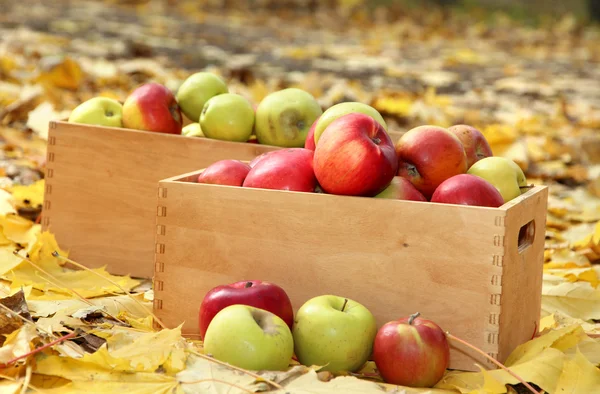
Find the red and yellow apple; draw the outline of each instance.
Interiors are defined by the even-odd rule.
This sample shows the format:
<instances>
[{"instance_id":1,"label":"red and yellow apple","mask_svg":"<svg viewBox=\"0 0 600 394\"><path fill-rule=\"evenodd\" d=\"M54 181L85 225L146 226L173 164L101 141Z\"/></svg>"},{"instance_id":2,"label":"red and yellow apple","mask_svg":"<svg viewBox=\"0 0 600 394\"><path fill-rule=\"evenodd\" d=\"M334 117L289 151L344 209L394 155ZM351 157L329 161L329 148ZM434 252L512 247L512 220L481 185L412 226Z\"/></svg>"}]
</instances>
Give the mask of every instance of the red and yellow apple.
<instances>
[{"instance_id":1,"label":"red and yellow apple","mask_svg":"<svg viewBox=\"0 0 600 394\"><path fill-rule=\"evenodd\" d=\"M172 134L181 134L183 121L180 109L173 93L166 86L156 83L147 83L138 87L131 92L126 99L123 105L122 114L123 125L125 128Z\"/></svg>"},{"instance_id":2,"label":"red and yellow apple","mask_svg":"<svg viewBox=\"0 0 600 394\"><path fill-rule=\"evenodd\" d=\"M474 175L468 174L458 174L446 180L440 184L433 194L430 201L434 203L440 203L464 205L490 207L499 207L504 204L504 199L498 190L489 182L484 179Z\"/></svg>"},{"instance_id":3,"label":"red and yellow apple","mask_svg":"<svg viewBox=\"0 0 600 394\"><path fill-rule=\"evenodd\" d=\"M202 172L197 178L197 183L216 184L234 186L242 186L243 183L250 169L249 165L238 160L227 159L218 161L210 165L205 169Z\"/></svg>"},{"instance_id":4,"label":"red and yellow apple","mask_svg":"<svg viewBox=\"0 0 600 394\"><path fill-rule=\"evenodd\" d=\"M456 135L463 145L467 159L467 167L469 168L476 162L484 158L493 156L492 150L485 136L477 129L471 126L462 124L453 126L447 129Z\"/></svg>"},{"instance_id":5,"label":"red and yellow apple","mask_svg":"<svg viewBox=\"0 0 600 394\"><path fill-rule=\"evenodd\" d=\"M255 162L243 183L243 187L284 190L303 192L314 192L317 185L317 181L315 175L313 167L313 158L314 152L308 149L302 148L288 148L269 152L260 158L255 158Z\"/></svg>"},{"instance_id":6,"label":"red and yellow apple","mask_svg":"<svg viewBox=\"0 0 600 394\"><path fill-rule=\"evenodd\" d=\"M417 190L413 184L407 179L400 176L395 176L389 185L381 192L374 197L377 198L396 199L400 200L427 201L423 194Z\"/></svg>"},{"instance_id":7,"label":"red and yellow apple","mask_svg":"<svg viewBox=\"0 0 600 394\"><path fill-rule=\"evenodd\" d=\"M314 136L316 125L320 118L320 115L313 123L307 135L305 142L304 148L309 149L313 151L315 150L315 141Z\"/></svg>"}]
</instances>

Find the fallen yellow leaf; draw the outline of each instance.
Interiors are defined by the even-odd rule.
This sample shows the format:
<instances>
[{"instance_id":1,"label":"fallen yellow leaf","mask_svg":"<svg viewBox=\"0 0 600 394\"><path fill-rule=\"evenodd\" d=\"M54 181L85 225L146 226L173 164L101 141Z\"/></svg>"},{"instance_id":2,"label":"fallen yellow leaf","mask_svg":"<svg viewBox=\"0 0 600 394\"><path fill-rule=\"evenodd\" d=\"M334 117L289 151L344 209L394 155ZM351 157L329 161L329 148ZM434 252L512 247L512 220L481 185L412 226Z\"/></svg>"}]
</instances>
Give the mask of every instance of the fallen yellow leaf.
<instances>
[{"instance_id":1,"label":"fallen yellow leaf","mask_svg":"<svg viewBox=\"0 0 600 394\"><path fill-rule=\"evenodd\" d=\"M578 350L572 360L566 360L562 373L559 378L555 391L557 393L584 394L588 394L596 392L600 389L600 369L595 366Z\"/></svg>"}]
</instances>

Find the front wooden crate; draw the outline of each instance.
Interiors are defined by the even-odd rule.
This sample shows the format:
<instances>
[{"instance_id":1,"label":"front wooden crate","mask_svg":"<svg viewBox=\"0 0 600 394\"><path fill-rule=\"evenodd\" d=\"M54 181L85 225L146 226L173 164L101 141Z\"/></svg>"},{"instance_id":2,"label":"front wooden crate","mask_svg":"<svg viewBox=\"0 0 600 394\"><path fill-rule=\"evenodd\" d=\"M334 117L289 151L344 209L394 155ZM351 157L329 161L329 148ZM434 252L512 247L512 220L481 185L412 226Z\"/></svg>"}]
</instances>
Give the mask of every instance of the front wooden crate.
<instances>
[{"instance_id":1,"label":"front wooden crate","mask_svg":"<svg viewBox=\"0 0 600 394\"><path fill-rule=\"evenodd\" d=\"M516 346L532 338L539 324L547 196L547 187L537 187L499 208L489 208L281 191L190 183L200 170L159 182L158 193L154 312L167 326L174 327L184 322L184 336L198 336L198 309L204 295L215 286L241 280L259 279L275 282L287 290L296 311L308 298L324 294L335 294L356 300L371 310L380 326L388 321L417 312L437 322L446 330L472 343L502 362ZM465 348L452 346L451 369L477 370L475 363L495 367L484 358Z\"/></svg>"},{"instance_id":2,"label":"front wooden crate","mask_svg":"<svg viewBox=\"0 0 600 394\"><path fill-rule=\"evenodd\" d=\"M270 146L247 143L228 142L204 138L195 138L119 128L110 128L62 122L51 122L48 141L46 183L42 224L43 229L53 231L60 246L69 251L72 258L89 267L107 266L109 273L128 274L139 277L152 277L154 264L154 236L156 209L156 185L159 180L172 175L208 166L217 160L226 159L250 160L262 153L280 148Z\"/></svg>"}]
</instances>

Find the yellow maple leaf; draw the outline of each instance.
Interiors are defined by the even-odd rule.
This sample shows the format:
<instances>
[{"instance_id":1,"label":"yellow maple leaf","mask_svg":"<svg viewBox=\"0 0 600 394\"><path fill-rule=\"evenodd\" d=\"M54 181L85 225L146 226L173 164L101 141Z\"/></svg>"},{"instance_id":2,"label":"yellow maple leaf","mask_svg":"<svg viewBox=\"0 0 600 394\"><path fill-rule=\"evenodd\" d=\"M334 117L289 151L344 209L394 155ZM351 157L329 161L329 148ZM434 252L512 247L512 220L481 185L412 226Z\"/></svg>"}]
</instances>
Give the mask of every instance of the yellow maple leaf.
<instances>
[{"instance_id":1,"label":"yellow maple leaf","mask_svg":"<svg viewBox=\"0 0 600 394\"><path fill-rule=\"evenodd\" d=\"M31 184L27 185L16 184L7 189L11 192L17 208L41 208L44 200L45 182L43 178Z\"/></svg>"},{"instance_id":2,"label":"yellow maple leaf","mask_svg":"<svg viewBox=\"0 0 600 394\"><path fill-rule=\"evenodd\" d=\"M586 394L597 392L600 388L600 369L593 365L578 349L575 355L571 360L566 361L562 372L558 380L555 392L559 393Z\"/></svg>"},{"instance_id":3,"label":"yellow maple leaf","mask_svg":"<svg viewBox=\"0 0 600 394\"><path fill-rule=\"evenodd\" d=\"M0 363L5 363L12 359L22 356L30 352L32 348L31 341L38 336L35 326L29 324L25 324L7 336L3 346L0 349Z\"/></svg>"},{"instance_id":4,"label":"yellow maple leaf","mask_svg":"<svg viewBox=\"0 0 600 394\"><path fill-rule=\"evenodd\" d=\"M39 82L45 83L55 87L73 90L77 90L82 82L84 75L82 70L78 62L68 56L61 57L57 56L43 58L39 68L43 68L38 78Z\"/></svg>"},{"instance_id":5,"label":"yellow maple leaf","mask_svg":"<svg viewBox=\"0 0 600 394\"><path fill-rule=\"evenodd\" d=\"M596 289L587 282L565 282L554 285L544 283L542 287L542 310L548 313L560 312L568 316L585 320L600 319L600 289Z\"/></svg>"}]
</instances>

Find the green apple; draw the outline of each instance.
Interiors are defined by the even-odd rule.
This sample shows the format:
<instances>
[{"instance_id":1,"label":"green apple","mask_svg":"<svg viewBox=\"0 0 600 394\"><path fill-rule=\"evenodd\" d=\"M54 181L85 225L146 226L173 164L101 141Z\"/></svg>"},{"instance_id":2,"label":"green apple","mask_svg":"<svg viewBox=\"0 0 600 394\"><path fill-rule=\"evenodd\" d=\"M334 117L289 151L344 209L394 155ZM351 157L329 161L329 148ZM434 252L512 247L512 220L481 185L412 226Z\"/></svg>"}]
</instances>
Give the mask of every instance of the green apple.
<instances>
[{"instance_id":1,"label":"green apple","mask_svg":"<svg viewBox=\"0 0 600 394\"><path fill-rule=\"evenodd\" d=\"M504 157L496 156L484 158L476 162L468 169L467 173L484 179L489 182L499 191L503 198L505 203L522 194L521 187L527 186L527 180L521 168L512 160Z\"/></svg>"},{"instance_id":2,"label":"green apple","mask_svg":"<svg viewBox=\"0 0 600 394\"><path fill-rule=\"evenodd\" d=\"M362 113L372 117L375 120L388 132L388 127L385 121L379 112L374 108L366 104L359 102L343 102L332 106L325 111L319 119L315 127L314 135L315 143L317 143L321 135L327 126L336 119L344 115L351 113Z\"/></svg>"},{"instance_id":3,"label":"green apple","mask_svg":"<svg viewBox=\"0 0 600 394\"><path fill-rule=\"evenodd\" d=\"M194 122L198 122L202 111L206 102L211 98L219 94L228 93L228 87L222 78L215 74L207 72L198 72L189 76L180 86L177 91L176 99L182 111L188 119Z\"/></svg>"},{"instance_id":4,"label":"green apple","mask_svg":"<svg viewBox=\"0 0 600 394\"><path fill-rule=\"evenodd\" d=\"M269 94L260 102L256 110L256 119L255 132L259 143L281 147L298 147L303 148L308 133L314 121L323 113L319 104L311 94L301 89L295 88L287 88Z\"/></svg>"},{"instance_id":5,"label":"green apple","mask_svg":"<svg viewBox=\"0 0 600 394\"><path fill-rule=\"evenodd\" d=\"M375 318L368 309L356 301L335 295L321 295L313 298L305 302L297 312L292 330L296 355L300 363L307 366L315 365L324 366L323 370L332 371L356 371L366 362L371 354L373 344L377 331Z\"/></svg>"},{"instance_id":6,"label":"green apple","mask_svg":"<svg viewBox=\"0 0 600 394\"><path fill-rule=\"evenodd\" d=\"M206 331L203 344L205 352L211 355L216 359L244 369L255 370L272 370L280 371L288 368L294 351L293 337L289 327L280 317L266 310L242 304L234 304L221 309L212 319Z\"/></svg>"},{"instance_id":7,"label":"green apple","mask_svg":"<svg viewBox=\"0 0 600 394\"><path fill-rule=\"evenodd\" d=\"M183 136L192 137L204 137L204 135L200 127L199 123L192 123L182 128L182 134Z\"/></svg>"},{"instance_id":8,"label":"green apple","mask_svg":"<svg viewBox=\"0 0 600 394\"><path fill-rule=\"evenodd\" d=\"M119 101L105 97L94 97L78 105L70 114L68 121L72 123L80 123L87 124L110 127L123 127L122 119L123 107Z\"/></svg>"},{"instance_id":9,"label":"green apple","mask_svg":"<svg viewBox=\"0 0 600 394\"><path fill-rule=\"evenodd\" d=\"M240 95L232 93L225 93L213 97L207 101L200 116L200 127L205 137L216 139L229 141L246 142L252 134L255 120L254 110L250 102L244 97Z\"/></svg>"}]
</instances>

